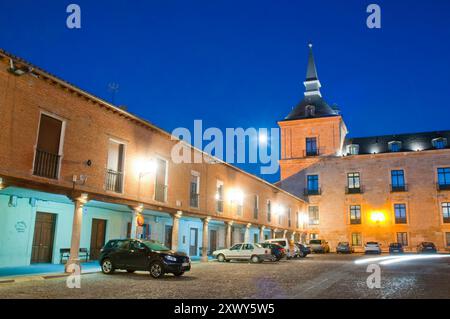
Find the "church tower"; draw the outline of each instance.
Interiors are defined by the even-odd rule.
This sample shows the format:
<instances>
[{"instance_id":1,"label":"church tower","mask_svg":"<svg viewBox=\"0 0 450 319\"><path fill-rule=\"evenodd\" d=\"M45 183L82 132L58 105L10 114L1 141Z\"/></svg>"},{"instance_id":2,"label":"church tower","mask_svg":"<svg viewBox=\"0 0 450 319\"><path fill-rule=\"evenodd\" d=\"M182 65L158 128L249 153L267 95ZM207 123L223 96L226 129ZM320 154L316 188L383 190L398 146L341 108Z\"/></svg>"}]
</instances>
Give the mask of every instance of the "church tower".
<instances>
[{"instance_id":1,"label":"church tower","mask_svg":"<svg viewBox=\"0 0 450 319\"><path fill-rule=\"evenodd\" d=\"M280 165L281 181L293 175L307 167L316 163L323 157L334 156L340 156L341 152L347 132L346 126L338 110L329 106L322 97L320 90L321 84L319 80L311 43L309 46L309 53L306 77L304 82L305 90L303 99L290 113L284 120L278 122L281 132L281 154Z\"/></svg>"}]
</instances>

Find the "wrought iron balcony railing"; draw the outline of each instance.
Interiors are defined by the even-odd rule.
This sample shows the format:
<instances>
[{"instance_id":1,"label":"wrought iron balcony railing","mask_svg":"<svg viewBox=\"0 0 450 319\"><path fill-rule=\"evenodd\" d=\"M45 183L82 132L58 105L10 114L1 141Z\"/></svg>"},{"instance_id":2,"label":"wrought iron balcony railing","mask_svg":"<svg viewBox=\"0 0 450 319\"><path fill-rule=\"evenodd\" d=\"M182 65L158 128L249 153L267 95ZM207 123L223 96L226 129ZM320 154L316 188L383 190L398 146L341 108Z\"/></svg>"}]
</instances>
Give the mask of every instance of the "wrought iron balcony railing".
<instances>
[{"instance_id":1,"label":"wrought iron balcony railing","mask_svg":"<svg viewBox=\"0 0 450 319\"><path fill-rule=\"evenodd\" d=\"M307 196L321 195L321 188L312 189L304 188L304 195Z\"/></svg>"},{"instance_id":2,"label":"wrought iron balcony railing","mask_svg":"<svg viewBox=\"0 0 450 319\"><path fill-rule=\"evenodd\" d=\"M121 172L110 169L106 169L106 177L105 186L106 190L115 192L120 193L122 192L123 182L123 173Z\"/></svg>"},{"instance_id":3,"label":"wrought iron balcony railing","mask_svg":"<svg viewBox=\"0 0 450 319\"><path fill-rule=\"evenodd\" d=\"M190 207L197 208L199 207L199 194L195 194L191 193L190 196Z\"/></svg>"},{"instance_id":4,"label":"wrought iron balcony railing","mask_svg":"<svg viewBox=\"0 0 450 319\"><path fill-rule=\"evenodd\" d=\"M166 202L167 198L167 185L156 183L155 186L155 200L159 202Z\"/></svg>"},{"instance_id":5,"label":"wrought iron balcony railing","mask_svg":"<svg viewBox=\"0 0 450 319\"><path fill-rule=\"evenodd\" d=\"M443 184L437 183L436 186L438 191L446 190L450 190L450 183L448 184Z\"/></svg>"},{"instance_id":6,"label":"wrought iron balcony railing","mask_svg":"<svg viewBox=\"0 0 450 319\"><path fill-rule=\"evenodd\" d=\"M390 186L391 192L405 192L409 189L407 189L407 184L399 185L393 185L391 184Z\"/></svg>"},{"instance_id":7,"label":"wrought iron balcony railing","mask_svg":"<svg viewBox=\"0 0 450 319\"><path fill-rule=\"evenodd\" d=\"M346 187L345 189L345 193L348 194L362 194L363 192L363 187L361 186L357 187Z\"/></svg>"},{"instance_id":8,"label":"wrought iron balcony railing","mask_svg":"<svg viewBox=\"0 0 450 319\"><path fill-rule=\"evenodd\" d=\"M54 179L58 179L58 174L60 162L60 155L47 152L42 150L36 149L35 159L34 166L33 175Z\"/></svg>"}]
</instances>

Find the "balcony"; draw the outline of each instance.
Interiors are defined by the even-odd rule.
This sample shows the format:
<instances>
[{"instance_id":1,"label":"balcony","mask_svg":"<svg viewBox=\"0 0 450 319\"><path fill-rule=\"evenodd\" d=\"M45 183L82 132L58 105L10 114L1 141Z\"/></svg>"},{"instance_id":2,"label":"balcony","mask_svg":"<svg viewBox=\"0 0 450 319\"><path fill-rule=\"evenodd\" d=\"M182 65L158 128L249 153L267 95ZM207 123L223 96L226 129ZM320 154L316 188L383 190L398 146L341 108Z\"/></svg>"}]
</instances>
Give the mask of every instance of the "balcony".
<instances>
[{"instance_id":1,"label":"balcony","mask_svg":"<svg viewBox=\"0 0 450 319\"><path fill-rule=\"evenodd\" d=\"M354 219L350 219L350 224L353 225L359 225L361 224L361 220L360 218L356 218Z\"/></svg>"},{"instance_id":2,"label":"balcony","mask_svg":"<svg viewBox=\"0 0 450 319\"><path fill-rule=\"evenodd\" d=\"M166 202L167 198L167 185L156 183L155 186L155 200L159 202Z\"/></svg>"},{"instance_id":3,"label":"balcony","mask_svg":"<svg viewBox=\"0 0 450 319\"><path fill-rule=\"evenodd\" d=\"M395 220L395 224L406 224L407 222L406 217L396 217Z\"/></svg>"},{"instance_id":4,"label":"balcony","mask_svg":"<svg viewBox=\"0 0 450 319\"><path fill-rule=\"evenodd\" d=\"M405 192L409 189L407 189L407 184L399 185L394 185L390 184L390 189L392 193L397 192Z\"/></svg>"},{"instance_id":5,"label":"balcony","mask_svg":"<svg viewBox=\"0 0 450 319\"><path fill-rule=\"evenodd\" d=\"M123 180L123 173L121 172L110 169L106 169L106 176L105 187L107 191L112 191L117 193L121 193L122 192Z\"/></svg>"},{"instance_id":6,"label":"balcony","mask_svg":"<svg viewBox=\"0 0 450 319\"><path fill-rule=\"evenodd\" d=\"M436 186L438 191L449 190L450 190L450 184L441 184L437 183Z\"/></svg>"},{"instance_id":7,"label":"balcony","mask_svg":"<svg viewBox=\"0 0 450 319\"><path fill-rule=\"evenodd\" d=\"M34 166L33 175L54 179L58 178L59 165L60 159L60 155L47 152L42 150L36 149L36 153Z\"/></svg>"},{"instance_id":8,"label":"balcony","mask_svg":"<svg viewBox=\"0 0 450 319\"><path fill-rule=\"evenodd\" d=\"M304 150L303 153L303 157L310 157L319 156L320 154L320 153L319 149L314 149L312 150Z\"/></svg>"},{"instance_id":9,"label":"balcony","mask_svg":"<svg viewBox=\"0 0 450 319\"><path fill-rule=\"evenodd\" d=\"M199 208L199 194L190 194L190 207L197 208Z\"/></svg>"},{"instance_id":10,"label":"balcony","mask_svg":"<svg viewBox=\"0 0 450 319\"><path fill-rule=\"evenodd\" d=\"M362 194L363 192L363 187L361 186L359 187L346 187L345 190L345 194Z\"/></svg>"},{"instance_id":11,"label":"balcony","mask_svg":"<svg viewBox=\"0 0 450 319\"><path fill-rule=\"evenodd\" d=\"M321 195L321 188L314 189L310 189L306 188L304 190L304 195L306 196L310 196Z\"/></svg>"}]
</instances>

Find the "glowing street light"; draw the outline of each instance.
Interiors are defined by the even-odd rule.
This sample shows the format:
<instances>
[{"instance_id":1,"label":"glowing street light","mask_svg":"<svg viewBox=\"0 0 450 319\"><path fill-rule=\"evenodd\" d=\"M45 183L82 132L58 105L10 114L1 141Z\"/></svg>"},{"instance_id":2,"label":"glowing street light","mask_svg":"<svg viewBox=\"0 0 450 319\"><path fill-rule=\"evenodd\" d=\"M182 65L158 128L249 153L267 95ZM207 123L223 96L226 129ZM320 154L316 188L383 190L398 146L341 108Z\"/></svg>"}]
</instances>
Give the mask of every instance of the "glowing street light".
<instances>
[{"instance_id":1,"label":"glowing street light","mask_svg":"<svg viewBox=\"0 0 450 319\"><path fill-rule=\"evenodd\" d=\"M242 191L238 189L231 189L228 194L228 197L231 203L235 203L241 205L243 204L243 201L244 195Z\"/></svg>"},{"instance_id":2,"label":"glowing street light","mask_svg":"<svg viewBox=\"0 0 450 319\"><path fill-rule=\"evenodd\" d=\"M377 223L381 223L385 221L386 217L385 217L384 213L375 211L371 213L371 217L370 217L372 221L373 222Z\"/></svg>"},{"instance_id":3,"label":"glowing street light","mask_svg":"<svg viewBox=\"0 0 450 319\"><path fill-rule=\"evenodd\" d=\"M157 164L155 160L154 160L137 159L134 164L135 169L138 174L139 174L139 178L141 178L146 175L155 173L157 169Z\"/></svg>"}]
</instances>

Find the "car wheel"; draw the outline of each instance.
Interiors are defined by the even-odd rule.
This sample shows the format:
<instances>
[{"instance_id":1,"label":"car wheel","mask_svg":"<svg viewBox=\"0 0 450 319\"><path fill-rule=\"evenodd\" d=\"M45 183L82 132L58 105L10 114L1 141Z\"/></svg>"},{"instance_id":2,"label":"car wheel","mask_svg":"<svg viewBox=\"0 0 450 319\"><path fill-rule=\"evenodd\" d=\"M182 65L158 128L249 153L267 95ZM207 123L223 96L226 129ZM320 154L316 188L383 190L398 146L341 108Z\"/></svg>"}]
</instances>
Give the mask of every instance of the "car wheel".
<instances>
[{"instance_id":1,"label":"car wheel","mask_svg":"<svg viewBox=\"0 0 450 319\"><path fill-rule=\"evenodd\" d=\"M303 258L306 257L305 253L301 252L299 256L299 257Z\"/></svg>"},{"instance_id":2,"label":"car wheel","mask_svg":"<svg viewBox=\"0 0 450 319\"><path fill-rule=\"evenodd\" d=\"M129 269L125 270L129 273L134 273L135 271L136 270Z\"/></svg>"},{"instance_id":3,"label":"car wheel","mask_svg":"<svg viewBox=\"0 0 450 319\"><path fill-rule=\"evenodd\" d=\"M217 260L220 262L224 262L225 260L225 256L222 254L220 254L217 256Z\"/></svg>"},{"instance_id":4,"label":"car wheel","mask_svg":"<svg viewBox=\"0 0 450 319\"><path fill-rule=\"evenodd\" d=\"M105 274L110 274L114 272L114 267L112 261L108 258L107 258L103 260L101 266L102 272Z\"/></svg>"},{"instance_id":5,"label":"car wheel","mask_svg":"<svg viewBox=\"0 0 450 319\"><path fill-rule=\"evenodd\" d=\"M173 273L175 277L176 276L179 277L177 276L182 276L184 273L184 271L182 271Z\"/></svg>"},{"instance_id":6,"label":"car wheel","mask_svg":"<svg viewBox=\"0 0 450 319\"><path fill-rule=\"evenodd\" d=\"M259 263L260 262L260 258L259 257L255 255L256 256L252 256L251 258L251 262L254 263Z\"/></svg>"},{"instance_id":7,"label":"car wheel","mask_svg":"<svg viewBox=\"0 0 450 319\"><path fill-rule=\"evenodd\" d=\"M163 276L164 275L164 271L163 266L160 261L156 261L152 263L151 262L150 269L150 275L154 278L159 278Z\"/></svg>"}]
</instances>

